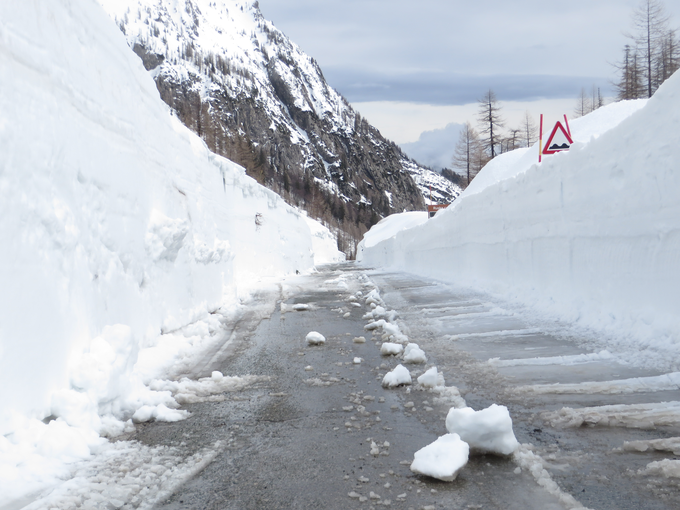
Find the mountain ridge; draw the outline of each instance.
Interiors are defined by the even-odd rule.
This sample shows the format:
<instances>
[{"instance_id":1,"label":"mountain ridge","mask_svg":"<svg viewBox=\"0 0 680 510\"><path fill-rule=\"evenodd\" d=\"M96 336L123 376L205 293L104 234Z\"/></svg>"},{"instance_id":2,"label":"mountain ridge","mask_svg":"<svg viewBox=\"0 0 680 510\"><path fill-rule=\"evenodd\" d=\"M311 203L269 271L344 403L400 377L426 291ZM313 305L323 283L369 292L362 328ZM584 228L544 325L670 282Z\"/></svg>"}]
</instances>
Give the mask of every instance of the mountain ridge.
<instances>
[{"instance_id":1,"label":"mountain ridge","mask_svg":"<svg viewBox=\"0 0 680 510\"><path fill-rule=\"evenodd\" d=\"M314 217L322 220L337 232L339 248L351 256L364 231L383 217L394 212L423 209L432 182L436 190L442 187L441 200L449 201L461 192L434 173L407 157L396 144L387 140L357 112L340 94L327 84L317 63L262 15L257 2L238 0L219 1L199 0L100 0L156 82L161 97L184 123L203 138L211 150L244 166L250 175Z\"/></svg>"}]
</instances>

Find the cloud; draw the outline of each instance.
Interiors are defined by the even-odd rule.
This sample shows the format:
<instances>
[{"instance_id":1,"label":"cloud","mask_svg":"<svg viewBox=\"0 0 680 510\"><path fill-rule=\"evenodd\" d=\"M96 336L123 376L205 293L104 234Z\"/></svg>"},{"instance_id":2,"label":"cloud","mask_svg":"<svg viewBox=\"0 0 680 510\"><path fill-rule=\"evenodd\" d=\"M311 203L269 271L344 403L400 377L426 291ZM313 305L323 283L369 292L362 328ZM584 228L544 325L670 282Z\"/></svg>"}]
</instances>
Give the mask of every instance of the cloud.
<instances>
[{"instance_id":1,"label":"cloud","mask_svg":"<svg viewBox=\"0 0 680 510\"><path fill-rule=\"evenodd\" d=\"M611 87L605 78L580 76L530 75L460 75L449 73L418 72L398 75L359 70L352 68L330 68L324 70L327 81L351 102L392 101L438 105L460 105L476 102L489 88L493 89L500 100L507 101L531 101L539 99L566 98L576 98L582 87L588 88L594 83L604 83L602 95L611 95Z\"/></svg>"},{"instance_id":2,"label":"cloud","mask_svg":"<svg viewBox=\"0 0 680 510\"><path fill-rule=\"evenodd\" d=\"M422 132L417 142L403 143L400 146L408 156L422 164L427 166L435 170L440 170L443 168L451 168L451 162L460 131L463 127L463 124L451 123L444 128Z\"/></svg>"}]
</instances>

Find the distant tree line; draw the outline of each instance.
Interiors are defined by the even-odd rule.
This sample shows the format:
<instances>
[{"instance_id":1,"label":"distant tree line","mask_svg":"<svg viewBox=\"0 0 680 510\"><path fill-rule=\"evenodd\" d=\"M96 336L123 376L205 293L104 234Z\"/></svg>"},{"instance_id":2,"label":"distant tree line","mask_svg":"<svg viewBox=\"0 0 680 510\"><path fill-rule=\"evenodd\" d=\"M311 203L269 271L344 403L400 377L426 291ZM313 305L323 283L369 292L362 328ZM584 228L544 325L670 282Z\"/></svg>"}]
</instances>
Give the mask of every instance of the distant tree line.
<instances>
[{"instance_id":1,"label":"distant tree line","mask_svg":"<svg viewBox=\"0 0 680 510\"><path fill-rule=\"evenodd\" d=\"M477 130L470 122L466 122L459 135L452 162L452 166L463 174L463 182L459 183L451 175L452 171L441 174L465 188L483 167L492 159L498 155L522 147L530 147L536 142L538 129L535 122L530 113L526 112L519 126L513 127L503 131L506 125L501 113L501 106L493 90L489 89L478 101Z\"/></svg>"},{"instance_id":2,"label":"distant tree line","mask_svg":"<svg viewBox=\"0 0 680 510\"><path fill-rule=\"evenodd\" d=\"M680 47L677 36L677 30L669 28L670 18L660 0L643 0L633 12L633 31L625 35L632 41L624 46L622 61L615 64L618 74L615 83L617 101L649 97L680 67ZM490 89L478 102L477 126L467 121L460 133L451 164L456 172L445 168L441 175L465 188L490 160L502 153L521 147L531 147L537 140L537 127L529 112L525 113L520 126L503 130L506 126L501 113L501 107L494 92ZM593 85L590 91L582 87L574 112L576 117L584 116L603 106L605 102L599 87Z\"/></svg>"}]
</instances>

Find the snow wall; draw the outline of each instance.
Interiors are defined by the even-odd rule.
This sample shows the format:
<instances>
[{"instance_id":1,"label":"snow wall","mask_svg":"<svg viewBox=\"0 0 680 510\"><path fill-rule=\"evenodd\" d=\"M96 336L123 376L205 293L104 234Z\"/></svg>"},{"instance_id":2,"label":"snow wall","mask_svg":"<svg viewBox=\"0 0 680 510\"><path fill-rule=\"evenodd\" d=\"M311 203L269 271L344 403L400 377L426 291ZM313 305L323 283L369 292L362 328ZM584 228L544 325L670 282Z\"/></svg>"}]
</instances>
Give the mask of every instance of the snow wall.
<instances>
[{"instance_id":1,"label":"snow wall","mask_svg":"<svg viewBox=\"0 0 680 510\"><path fill-rule=\"evenodd\" d=\"M17 453L17 466L28 460L30 451L50 456L52 446L69 442L61 439L49 443L46 438L66 422L82 431L79 438L102 431L100 416L108 415L125 420L139 406L165 400L143 392L135 365L142 351L159 347L168 336L161 335L205 318L218 307L235 306L260 276L276 276L309 269L313 264L312 237L304 217L246 175L241 167L209 152L203 142L171 116L152 80L113 22L94 0L37 0L0 3L0 294L0 457L11 464L11 452ZM52 415L60 418L47 426L37 421ZM12 431L35 431L22 439ZM6 480L12 480L11 469L2 471Z\"/></svg>"},{"instance_id":2,"label":"snow wall","mask_svg":"<svg viewBox=\"0 0 680 510\"><path fill-rule=\"evenodd\" d=\"M611 332L621 343L677 352L680 332L680 73L673 75L648 102L615 103L572 123L571 130L577 141L569 151L545 157L540 165L537 160L538 148L519 150L500 156L487 165L455 203L422 226L403 231L365 250L360 258L366 266L393 268L481 289L532 305L553 315L602 332Z\"/></svg>"}]
</instances>

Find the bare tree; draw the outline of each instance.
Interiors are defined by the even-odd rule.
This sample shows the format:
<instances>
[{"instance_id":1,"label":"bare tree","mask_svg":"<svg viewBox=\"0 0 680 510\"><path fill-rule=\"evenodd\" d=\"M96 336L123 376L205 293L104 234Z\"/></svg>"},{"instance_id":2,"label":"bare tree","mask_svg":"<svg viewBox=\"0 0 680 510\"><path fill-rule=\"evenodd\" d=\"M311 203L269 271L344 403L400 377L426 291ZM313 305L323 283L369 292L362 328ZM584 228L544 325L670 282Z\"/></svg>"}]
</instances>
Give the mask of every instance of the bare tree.
<instances>
[{"instance_id":1,"label":"bare tree","mask_svg":"<svg viewBox=\"0 0 680 510\"><path fill-rule=\"evenodd\" d=\"M530 147L536 142L538 130L536 125L532 117L527 110L522 121L521 130L521 136L524 147Z\"/></svg>"},{"instance_id":2,"label":"bare tree","mask_svg":"<svg viewBox=\"0 0 680 510\"><path fill-rule=\"evenodd\" d=\"M624 56L622 61L616 67L620 73L620 79L615 84L617 92L617 100L627 100L639 98L643 96L642 70L640 68L637 49L629 45L625 45L624 50Z\"/></svg>"},{"instance_id":3,"label":"bare tree","mask_svg":"<svg viewBox=\"0 0 680 510\"><path fill-rule=\"evenodd\" d=\"M459 135L452 162L453 167L465 171L467 178L467 185L471 180L481 168L479 153L482 152L479 135L469 122L466 123Z\"/></svg>"},{"instance_id":4,"label":"bare tree","mask_svg":"<svg viewBox=\"0 0 680 510\"><path fill-rule=\"evenodd\" d=\"M670 77L675 71L677 71L680 64L680 57L678 45L676 38L676 30L669 30L663 39L657 61L657 76L660 84Z\"/></svg>"},{"instance_id":5,"label":"bare tree","mask_svg":"<svg viewBox=\"0 0 680 510\"><path fill-rule=\"evenodd\" d=\"M633 13L633 25L636 32L629 35L641 50L644 69L647 97L651 97L660 84L659 79L653 71L653 66L663 45L664 40L669 32L667 27L669 18L665 11L663 4L657 0L643 0Z\"/></svg>"},{"instance_id":6,"label":"bare tree","mask_svg":"<svg viewBox=\"0 0 680 510\"><path fill-rule=\"evenodd\" d=\"M582 88L577 101L577 105L574 112L577 117L581 117L586 115L592 111L592 103L590 98L586 92L584 87Z\"/></svg>"},{"instance_id":7,"label":"bare tree","mask_svg":"<svg viewBox=\"0 0 680 510\"><path fill-rule=\"evenodd\" d=\"M499 142L500 129L505 125L500 113L501 108L494 92L490 89L479 101L478 120L482 127L480 131L484 136L482 139L484 148L492 160L496 155L496 146Z\"/></svg>"}]
</instances>

